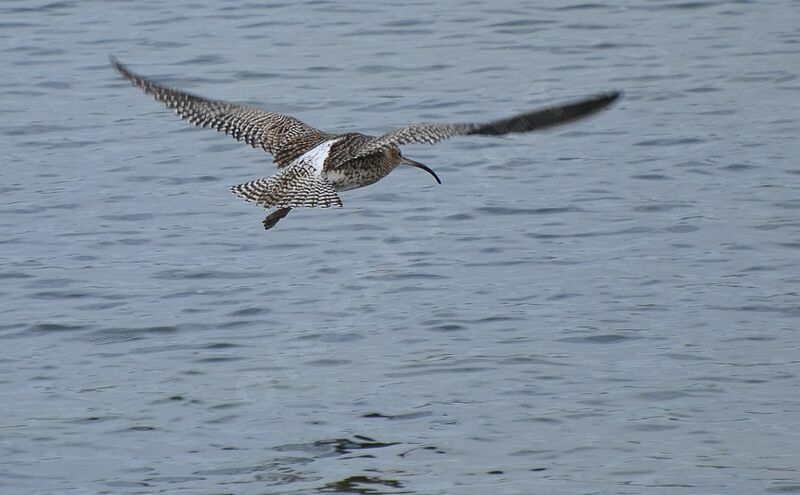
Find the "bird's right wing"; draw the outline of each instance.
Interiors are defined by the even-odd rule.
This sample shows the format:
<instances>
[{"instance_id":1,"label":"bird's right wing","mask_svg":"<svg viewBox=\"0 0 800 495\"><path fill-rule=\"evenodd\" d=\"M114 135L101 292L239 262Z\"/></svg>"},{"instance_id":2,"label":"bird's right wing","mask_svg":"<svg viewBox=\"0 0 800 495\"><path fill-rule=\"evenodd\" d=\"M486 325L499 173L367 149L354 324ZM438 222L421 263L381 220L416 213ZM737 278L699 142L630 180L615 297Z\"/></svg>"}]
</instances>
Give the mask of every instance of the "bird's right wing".
<instances>
[{"instance_id":1,"label":"bird's right wing","mask_svg":"<svg viewBox=\"0 0 800 495\"><path fill-rule=\"evenodd\" d=\"M197 126L213 128L248 144L255 148L260 147L272 155L279 166L284 166L313 147L329 138L327 134L304 123L293 117L220 100L214 100L205 98L162 85L134 73L111 56L111 62L120 74L134 85L164 104L181 118Z\"/></svg>"},{"instance_id":2,"label":"bird's right wing","mask_svg":"<svg viewBox=\"0 0 800 495\"><path fill-rule=\"evenodd\" d=\"M457 135L500 135L533 131L574 121L588 116L608 106L620 96L620 92L610 92L570 103L538 109L506 118L484 123L451 123L413 124L396 129L364 143L354 154L353 158L365 156L396 146L414 143L433 144Z\"/></svg>"}]
</instances>

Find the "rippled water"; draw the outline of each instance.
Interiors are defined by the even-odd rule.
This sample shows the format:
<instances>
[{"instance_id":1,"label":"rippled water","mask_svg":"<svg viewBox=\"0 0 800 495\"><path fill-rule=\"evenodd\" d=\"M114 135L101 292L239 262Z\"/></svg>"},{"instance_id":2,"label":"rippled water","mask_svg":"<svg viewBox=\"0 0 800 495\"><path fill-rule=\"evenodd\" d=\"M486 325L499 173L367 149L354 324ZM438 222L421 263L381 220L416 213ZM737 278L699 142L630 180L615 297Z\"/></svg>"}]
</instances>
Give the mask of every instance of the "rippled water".
<instances>
[{"instance_id":1,"label":"rippled water","mask_svg":"<svg viewBox=\"0 0 800 495\"><path fill-rule=\"evenodd\" d=\"M800 198L800 80L800 9L796 2L680 2L635 0L623 3L479 2L372 3L60 2L6 0L0 6L0 152L0 229L0 494L102 493L356 493L365 494L800 493L800 333ZM343 210L296 211L269 233L261 230L262 211L229 195L227 186L274 172L269 157L213 132L192 129L122 81L107 64L111 53L141 73L203 95L245 102L296 116L324 130L378 132L409 122L483 120L616 87L627 91L622 103L589 121L545 133L498 138L457 138L434 147L408 146L404 153L434 168L445 182L439 187L421 170L401 169L376 185L344 194Z\"/></svg>"}]
</instances>

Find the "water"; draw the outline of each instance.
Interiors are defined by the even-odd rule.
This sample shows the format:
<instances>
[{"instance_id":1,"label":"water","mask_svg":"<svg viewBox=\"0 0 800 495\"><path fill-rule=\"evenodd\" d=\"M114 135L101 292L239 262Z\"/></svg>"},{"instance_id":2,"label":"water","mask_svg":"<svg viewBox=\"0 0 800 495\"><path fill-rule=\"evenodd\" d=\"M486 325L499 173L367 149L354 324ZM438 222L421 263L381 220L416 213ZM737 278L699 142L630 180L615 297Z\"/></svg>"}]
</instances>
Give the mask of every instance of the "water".
<instances>
[{"instance_id":1,"label":"water","mask_svg":"<svg viewBox=\"0 0 800 495\"><path fill-rule=\"evenodd\" d=\"M303 493L420 494L707 494L800 492L799 263L800 8L796 2L680 2L633 0L625 3L477 2L364 3L54 2L27 0L0 4L0 148L2 152L0 222L0 494L104 493L271 494ZM262 211L229 195L229 185L273 173L270 157L208 130L194 130L121 80L107 62L110 53L142 74L202 95L241 101L294 115L324 130L378 132L415 121L484 120L613 88L625 89L625 100L592 120L542 133L501 138L457 138L434 147L408 146L403 152L435 169L445 184L416 169L401 169L374 186L343 194L344 209L294 212L269 233L261 230Z\"/></svg>"}]
</instances>

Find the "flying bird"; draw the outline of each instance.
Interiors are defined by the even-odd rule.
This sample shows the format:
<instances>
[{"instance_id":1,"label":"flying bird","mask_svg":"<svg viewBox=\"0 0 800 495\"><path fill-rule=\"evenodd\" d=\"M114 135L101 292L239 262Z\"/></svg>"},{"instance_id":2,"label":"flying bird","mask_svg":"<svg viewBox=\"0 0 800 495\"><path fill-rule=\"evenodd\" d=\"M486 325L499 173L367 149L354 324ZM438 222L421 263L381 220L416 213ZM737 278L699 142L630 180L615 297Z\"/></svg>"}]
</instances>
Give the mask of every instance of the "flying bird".
<instances>
[{"instance_id":1,"label":"flying bird","mask_svg":"<svg viewBox=\"0 0 800 495\"><path fill-rule=\"evenodd\" d=\"M620 91L611 91L568 103L537 109L510 117L483 123L433 123L413 124L398 128L378 137L354 132L337 134L321 131L293 117L225 101L209 99L163 85L134 73L112 56L111 63L125 79L173 111L181 118L197 126L213 128L253 147L262 149L271 155L279 170L277 174L233 186L232 193L265 209L275 209L262 221L265 229L271 229L295 207L342 207L342 202L337 192L359 188L375 183L403 164L427 171L441 185L441 181L432 168L403 156L399 147L406 144L419 143L433 144L457 135L500 135L533 131L578 120L601 110L620 97Z\"/></svg>"}]
</instances>

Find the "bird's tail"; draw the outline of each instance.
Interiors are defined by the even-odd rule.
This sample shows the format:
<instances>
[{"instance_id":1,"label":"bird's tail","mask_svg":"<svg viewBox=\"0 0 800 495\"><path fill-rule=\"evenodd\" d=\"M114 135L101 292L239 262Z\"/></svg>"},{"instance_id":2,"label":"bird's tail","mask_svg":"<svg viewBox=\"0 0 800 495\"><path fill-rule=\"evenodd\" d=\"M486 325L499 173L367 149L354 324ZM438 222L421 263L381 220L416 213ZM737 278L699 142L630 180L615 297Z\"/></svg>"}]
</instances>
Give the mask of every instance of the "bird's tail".
<instances>
[{"instance_id":1,"label":"bird's tail","mask_svg":"<svg viewBox=\"0 0 800 495\"><path fill-rule=\"evenodd\" d=\"M285 168L275 175L236 185L230 188L233 194L247 201L254 202L265 208L324 207L342 207L342 202L331 184L325 178L315 174L313 169L300 165L293 165Z\"/></svg>"}]
</instances>

